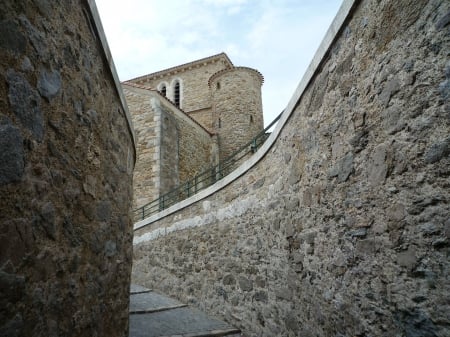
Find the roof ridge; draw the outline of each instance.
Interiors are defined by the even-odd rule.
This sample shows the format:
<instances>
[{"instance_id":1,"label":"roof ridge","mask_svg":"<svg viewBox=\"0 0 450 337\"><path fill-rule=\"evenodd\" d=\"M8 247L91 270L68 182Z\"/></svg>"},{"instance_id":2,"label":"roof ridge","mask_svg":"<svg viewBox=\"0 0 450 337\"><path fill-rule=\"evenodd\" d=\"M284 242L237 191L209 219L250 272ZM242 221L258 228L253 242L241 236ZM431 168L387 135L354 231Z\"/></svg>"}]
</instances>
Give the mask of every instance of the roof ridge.
<instances>
[{"instance_id":1,"label":"roof ridge","mask_svg":"<svg viewBox=\"0 0 450 337\"><path fill-rule=\"evenodd\" d=\"M211 60L215 58L224 57L231 67L234 67L233 63L225 52L222 52L217 54L207 57L189 62L179 65L172 67L167 68L156 72L141 76L127 80L128 81L125 82L142 80L157 76L157 75L168 72L178 70L182 70L182 69L195 64Z\"/></svg>"},{"instance_id":2,"label":"roof ridge","mask_svg":"<svg viewBox=\"0 0 450 337\"><path fill-rule=\"evenodd\" d=\"M139 84L132 82L128 81L124 81L120 83L127 85L129 85L130 86L139 88L149 90L155 90L150 87L142 85L143 84Z\"/></svg>"}]
</instances>

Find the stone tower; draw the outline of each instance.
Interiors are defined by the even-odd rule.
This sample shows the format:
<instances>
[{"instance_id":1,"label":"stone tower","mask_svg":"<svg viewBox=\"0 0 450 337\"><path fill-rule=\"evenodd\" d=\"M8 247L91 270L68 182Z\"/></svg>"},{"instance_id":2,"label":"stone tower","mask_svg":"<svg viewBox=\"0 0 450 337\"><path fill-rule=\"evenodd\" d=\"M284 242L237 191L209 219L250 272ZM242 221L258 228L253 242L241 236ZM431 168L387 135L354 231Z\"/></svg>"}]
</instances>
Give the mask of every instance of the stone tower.
<instances>
[{"instance_id":1,"label":"stone tower","mask_svg":"<svg viewBox=\"0 0 450 337\"><path fill-rule=\"evenodd\" d=\"M263 128L263 118L261 92L261 86L263 82L263 76L257 71L253 69L245 67L235 67L231 69L226 69L216 73L210 78L209 83L211 94L215 131L218 135L220 160L222 160L226 158L239 148L256 136Z\"/></svg>"},{"instance_id":2,"label":"stone tower","mask_svg":"<svg viewBox=\"0 0 450 337\"><path fill-rule=\"evenodd\" d=\"M235 67L225 52L126 81L122 83L124 91L133 120L134 128L138 137L137 148L137 161L134 173L134 206L138 208L156 199L181 184L210 169L251 140L256 135L263 130L263 119L261 95L261 86L264 78L258 71L245 67Z\"/></svg>"}]
</instances>

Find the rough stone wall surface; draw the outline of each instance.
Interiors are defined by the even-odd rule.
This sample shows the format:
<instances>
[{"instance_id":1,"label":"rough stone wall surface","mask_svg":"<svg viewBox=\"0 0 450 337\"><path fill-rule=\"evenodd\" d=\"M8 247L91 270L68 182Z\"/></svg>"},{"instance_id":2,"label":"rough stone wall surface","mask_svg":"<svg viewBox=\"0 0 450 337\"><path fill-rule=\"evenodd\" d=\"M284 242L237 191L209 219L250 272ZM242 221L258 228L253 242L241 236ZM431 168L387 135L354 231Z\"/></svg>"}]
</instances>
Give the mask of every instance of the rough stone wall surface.
<instances>
[{"instance_id":1,"label":"rough stone wall surface","mask_svg":"<svg viewBox=\"0 0 450 337\"><path fill-rule=\"evenodd\" d=\"M213 115L213 112L211 108L206 108L204 109L189 112L188 115L200 124L206 129L210 132L214 134L215 130Z\"/></svg>"},{"instance_id":2,"label":"rough stone wall surface","mask_svg":"<svg viewBox=\"0 0 450 337\"><path fill-rule=\"evenodd\" d=\"M123 82L138 139L137 152L138 160L134 174L135 192L133 205L137 208L153 201L179 184L194 178L198 174L218 163L220 156L224 159L251 139L263 129L263 122L261 92L261 84L262 78L259 73L249 68L240 67L231 69L226 56L215 56L211 58L194 62L191 66L169 69L150 76ZM163 82L166 87L168 100L173 102L173 84L176 79L181 83L181 111L176 112L174 106L155 92ZM176 121L170 126L161 119L162 109L152 106L151 98L157 98L167 109L167 122L171 122L170 115L176 116ZM212 95L208 82L212 76L227 69L232 72L216 76L214 88L219 81L223 81L223 88L219 93ZM208 131L206 132L181 115L182 111ZM218 129L218 115L225 127ZM212 102L213 96L217 103ZM218 136L212 137L218 131ZM177 132L172 128L176 126Z\"/></svg>"},{"instance_id":3,"label":"rough stone wall surface","mask_svg":"<svg viewBox=\"0 0 450 337\"><path fill-rule=\"evenodd\" d=\"M274 146L259 164L219 192L135 232L133 278L135 282L160 290L224 318L242 329L247 336L445 336L450 335L449 302L450 287L448 262L450 227L449 187L450 161L449 119L450 97L450 2L440 0L420 1L414 0L368 0L359 2L341 30Z\"/></svg>"},{"instance_id":4,"label":"rough stone wall surface","mask_svg":"<svg viewBox=\"0 0 450 337\"><path fill-rule=\"evenodd\" d=\"M198 127L193 127L192 122L184 119L177 120L177 125L179 132L179 170L180 182L183 183L205 170L213 164L213 156L212 152L214 147L214 138L202 128Z\"/></svg>"},{"instance_id":5,"label":"rough stone wall surface","mask_svg":"<svg viewBox=\"0 0 450 337\"><path fill-rule=\"evenodd\" d=\"M156 199L163 194L170 191L179 184L191 179L214 163L214 151L217 141L203 128L181 111L154 91L129 86L125 84L124 89L129 107L133 117L133 122L137 139L137 161L134 173L134 207L140 207Z\"/></svg>"},{"instance_id":6,"label":"rough stone wall surface","mask_svg":"<svg viewBox=\"0 0 450 337\"><path fill-rule=\"evenodd\" d=\"M151 98L147 91L124 86L123 89L132 116L133 124L137 141L136 144L136 164L133 176L133 207L136 208L146 204L159 197L160 177L161 172L160 157L161 130L160 113L155 112L151 105Z\"/></svg>"},{"instance_id":7,"label":"rough stone wall surface","mask_svg":"<svg viewBox=\"0 0 450 337\"><path fill-rule=\"evenodd\" d=\"M205 64L201 64L189 69L172 74L171 73L167 74L162 77L158 77L154 79L149 79L142 83L156 89L160 83L165 82L169 85L167 95L168 98L173 101L173 89L175 88L170 87L175 79L181 79L182 86L181 101L181 108L187 112L211 107L211 101L208 83L209 78L218 71L225 69L228 65L225 64L219 59L214 62L209 62Z\"/></svg>"},{"instance_id":8,"label":"rough stone wall surface","mask_svg":"<svg viewBox=\"0 0 450 337\"><path fill-rule=\"evenodd\" d=\"M167 109L161 106L161 129L160 152L160 189L159 191L160 195L168 192L174 188L179 184L180 180L179 172L181 167L180 158L180 151L179 144L180 134L178 126L178 122L173 114Z\"/></svg>"},{"instance_id":9,"label":"rough stone wall surface","mask_svg":"<svg viewBox=\"0 0 450 337\"><path fill-rule=\"evenodd\" d=\"M88 6L85 1L13 1L5 0L0 8L0 336L127 336L129 287L132 252L132 230L130 212L132 193L132 173L134 162L134 146L125 115Z\"/></svg>"},{"instance_id":10,"label":"rough stone wall surface","mask_svg":"<svg viewBox=\"0 0 450 337\"><path fill-rule=\"evenodd\" d=\"M235 68L235 69L223 72L223 74L217 75L211 80L211 92L215 122L215 129L218 134L219 144L220 159L223 160L252 139L264 128L263 121L261 90L262 78L257 72L246 68Z\"/></svg>"}]
</instances>

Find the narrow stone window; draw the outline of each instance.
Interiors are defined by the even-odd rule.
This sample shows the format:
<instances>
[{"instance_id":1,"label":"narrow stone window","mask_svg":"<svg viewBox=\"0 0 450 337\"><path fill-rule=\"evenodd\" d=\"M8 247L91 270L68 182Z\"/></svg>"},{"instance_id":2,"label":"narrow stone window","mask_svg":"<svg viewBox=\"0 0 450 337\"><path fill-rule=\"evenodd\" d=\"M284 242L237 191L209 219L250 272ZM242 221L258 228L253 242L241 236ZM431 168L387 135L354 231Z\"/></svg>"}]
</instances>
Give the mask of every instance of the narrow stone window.
<instances>
[{"instance_id":1,"label":"narrow stone window","mask_svg":"<svg viewBox=\"0 0 450 337\"><path fill-rule=\"evenodd\" d=\"M165 85L162 85L160 92L162 95L166 97L167 91L167 89Z\"/></svg>"},{"instance_id":2,"label":"narrow stone window","mask_svg":"<svg viewBox=\"0 0 450 337\"><path fill-rule=\"evenodd\" d=\"M253 115L250 115L250 120L249 118L250 124L254 122Z\"/></svg>"},{"instance_id":3,"label":"narrow stone window","mask_svg":"<svg viewBox=\"0 0 450 337\"><path fill-rule=\"evenodd\" d=\"M218 122L218 128L221 128L221 120L219 117Z\"/></svg>"},{"instance_id":4,"label":"narrow stone window","mask_svg":"<svg viewBox=\"0 0 450 337\"><path fill-rule=\"evenodd\" d=\"M177 107L180 107L180 83L178 82L176 82L174 88L174 102Z\"/></svg>"},{"instance_id":5,"label":"narrow stone window","mask_svg":"<svg viewBox=\"0 0 450 337\"><path fill-rule=\"evenodd\" d=\"M216 90L219 90L221 86L219 81L218 83L217 81L216 86Z\"/></svg>"}]
</instances>

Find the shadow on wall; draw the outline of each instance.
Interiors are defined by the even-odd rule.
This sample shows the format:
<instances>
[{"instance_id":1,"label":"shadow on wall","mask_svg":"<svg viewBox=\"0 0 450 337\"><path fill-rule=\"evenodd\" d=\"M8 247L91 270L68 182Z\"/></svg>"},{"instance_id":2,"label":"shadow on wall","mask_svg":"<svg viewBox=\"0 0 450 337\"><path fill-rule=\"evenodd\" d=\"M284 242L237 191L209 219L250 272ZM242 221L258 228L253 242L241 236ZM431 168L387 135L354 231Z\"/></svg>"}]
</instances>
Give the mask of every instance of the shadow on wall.
<instances>
[{"instance_id":1,"label":"shadow on wall","mask_svg":"<svg viewBox=\"0 0 450 337\"><path fill-rule=\"evenodd\" d=\"M108 50L93 1L63 1L51 5L46 1L5 1L0 6L0 251L0 336L128 336L129 279L131 271L132 228L129 214L132 196L132 173L135 159L133 136L120 89L112 79L117 78L114 68L107 63Z\"/></svg>"}]
</instances>

